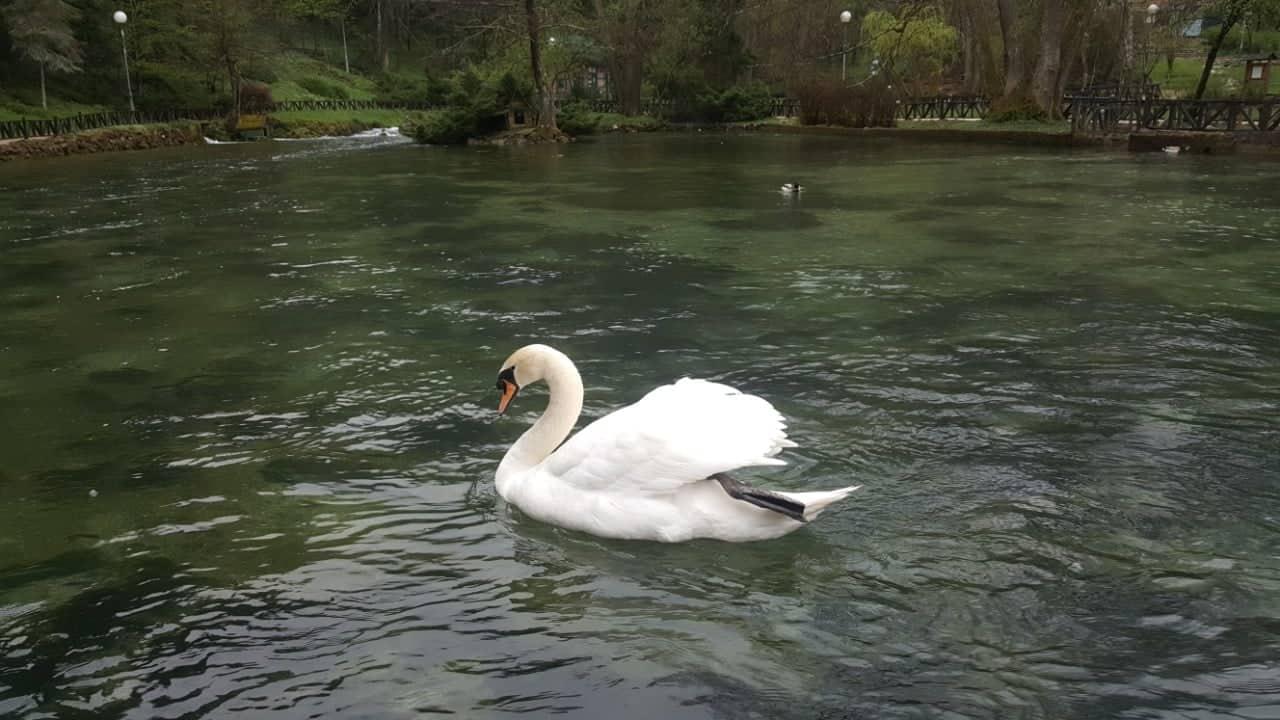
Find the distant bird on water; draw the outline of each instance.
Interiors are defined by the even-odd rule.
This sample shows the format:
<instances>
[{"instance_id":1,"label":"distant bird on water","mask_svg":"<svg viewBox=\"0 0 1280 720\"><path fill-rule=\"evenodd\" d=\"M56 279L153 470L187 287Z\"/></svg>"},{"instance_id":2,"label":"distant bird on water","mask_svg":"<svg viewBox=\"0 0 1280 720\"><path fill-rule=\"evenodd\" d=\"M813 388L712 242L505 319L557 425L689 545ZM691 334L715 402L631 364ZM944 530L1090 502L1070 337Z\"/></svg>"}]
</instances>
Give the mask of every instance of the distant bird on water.
<instances>
[{"instance_id":1,"label":"distant bird on water","mask_svg":"<svg viewBox=\"0 0 1280 720\"><path fill-rule=\"evenodd\" d=\"M781 192L788 195L801 193L803 187L797 182L783 184L781 187Z\"/></svg>"}]
</instances>

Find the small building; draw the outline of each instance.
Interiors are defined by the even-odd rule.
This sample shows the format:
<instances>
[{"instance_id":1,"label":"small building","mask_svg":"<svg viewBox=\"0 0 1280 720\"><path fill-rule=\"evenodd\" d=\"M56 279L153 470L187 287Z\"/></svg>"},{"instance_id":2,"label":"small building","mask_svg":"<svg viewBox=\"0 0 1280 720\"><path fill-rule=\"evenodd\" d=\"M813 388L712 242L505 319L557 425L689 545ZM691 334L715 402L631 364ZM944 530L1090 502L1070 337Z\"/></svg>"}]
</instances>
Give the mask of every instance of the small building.
<instances>
[{"instance_id":1,"label":"small building","mask_svg":"<svg viewBox=\"0 0 1280 720\"><path fill-rule=\"evenodd\" d=\"M512 101L508 106L506 112L506 129L513 130L528 127L531 123L531 119L529 109L523 102L517 101Z\"/></svg>"}]
</instances>

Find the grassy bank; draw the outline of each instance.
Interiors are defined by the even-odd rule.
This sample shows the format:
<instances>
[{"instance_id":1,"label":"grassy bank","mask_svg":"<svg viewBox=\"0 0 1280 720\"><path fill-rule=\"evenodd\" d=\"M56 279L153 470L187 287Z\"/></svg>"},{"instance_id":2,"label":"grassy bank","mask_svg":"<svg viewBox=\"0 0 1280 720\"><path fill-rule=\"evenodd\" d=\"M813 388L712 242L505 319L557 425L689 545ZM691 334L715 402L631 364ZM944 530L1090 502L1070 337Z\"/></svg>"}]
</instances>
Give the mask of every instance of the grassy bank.
<instances>
[{"instance_id":1,"label":"grassy bank","mask_svg":"<svg viewBox=\"0 0 1280 720\"><path fill-rule=\"evenodd\" d=\"M28 119L46 119L71 116L82 113L86 114L100 112L107 109L101 106L80 104L53 98L49 98L48 109L42 108L39 104L38 94L33 98L19 96L0 94L0 121Z\"/></svg>"},{"instance_id":2,"label":"grassy bank","mask_svg":"<svg viewBox=\"0 0 1280 720\"><path fill-rule=\"evenodd\" d=\"M377 87L373 79L353 73L347 73L341 68L297 52L285 52L274 58L269 67L269 76L249 79L270 86L273 100L280 101L333 99L351 99L355 100L376 99Z\"/></svg>"},{"instance_id":3,"label":"grassy bank","mask_svg":"<svg viewBox=\"0 0 1280 720\"><path fill-rule=\"evenodd\" d=\"M933 131L1011 132L1057 134L1071 132L1070 121L1056 121L1050 122L1030 121L991 122L984 120L949 120L945 121L929 120L917 120L913 121L900 121L896 127L905 130Z\"/></svg>"},{"instance_id":4,"label":"grassy bank","mask_svg":"<svg viewBox=\"0 0 1280 720\"><path fill-rule=\"evenodd\" d=\"M272 137L303 138L330 136L343 136L377 128L399 127L407 134L411 133L411 128L426 121L433 112L393 110L350 110L336 111L304 111L273 113L269 118Z\"/></svg>"}]
</instances>

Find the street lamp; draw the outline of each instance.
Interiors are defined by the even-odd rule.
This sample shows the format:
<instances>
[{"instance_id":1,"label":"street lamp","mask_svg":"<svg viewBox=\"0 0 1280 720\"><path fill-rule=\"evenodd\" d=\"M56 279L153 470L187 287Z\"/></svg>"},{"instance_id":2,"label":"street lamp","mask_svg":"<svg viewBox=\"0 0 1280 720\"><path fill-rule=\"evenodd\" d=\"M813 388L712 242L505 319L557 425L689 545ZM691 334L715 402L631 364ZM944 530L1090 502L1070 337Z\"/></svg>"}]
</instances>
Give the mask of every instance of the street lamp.
<instances>
[{"instance_id":1,"label":"street lamp","mask_svg":"<svg viewBox=\"0 0 1280 720\"><path fill-rule=\"evenodd\" d=\"M1143 63L1143 73L1142 82L1144 86L1149 80L1150 73L1154 68L1154 62L1151 56L1154 48L1152 46L1152 35L1156 17L1161 8L1157 3L1153 2L1145 8L1146 13L1145 22L1147 26L1144 45L1145 49Z\"/></svg>"},{"instance_id":2,"label":"street lamp","mask_svg":"<svg viewBox=\"0 0 1280 720\"><path fill-rule=\"evenodd\" d=\"M128 95L130 111L135 113L135 107L132 92L128 63L128 59L127 46L124 27L128 20L127 14L123 11L118 10L113 13L113 21L120 26L120 29L126 86Z\"/></svg>"},{"instance_id":3,"label":"street lamp","mask_svg":"<svg viewBox=\"0 0 1280 720\"><path fill-rule=\"evenodd\" d=\"M839 17L844 29L842 56L842 82L847 81L847 65L848 43L848 32L849 24L852 19L852 13L847 10L840 12Z\"/></svg>"}]
</instances>

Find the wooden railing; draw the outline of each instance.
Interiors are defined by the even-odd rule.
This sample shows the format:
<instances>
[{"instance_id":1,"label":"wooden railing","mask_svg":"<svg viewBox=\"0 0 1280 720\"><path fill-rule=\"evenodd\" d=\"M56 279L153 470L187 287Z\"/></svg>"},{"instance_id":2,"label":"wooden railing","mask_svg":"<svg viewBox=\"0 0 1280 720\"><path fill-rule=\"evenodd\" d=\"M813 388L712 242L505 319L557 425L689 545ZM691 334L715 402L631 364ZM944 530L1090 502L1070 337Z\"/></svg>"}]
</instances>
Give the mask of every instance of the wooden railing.
<instances>
[{"instance_id":1,"label":"wooden railing","mask_svg":"<svg viewBox=\"0 0 1280 720\"><path fill-rule=\"evenodd\" d=\"M181 121L213 121L228 118L228 110L207 108L152 111L115 111L81 114L48 119L27 119L0 122L0 140L65 134L122 125L163 123ZM375 100L300 100L273 103L268 112L383 109L392 110L427 110L437 106L423 102L402 102Z\"/></svg>"},{"instance_id":2,"label":"wooden railing","mask_svg":"<svg viewBox=\"0 0 1280 720\"><path fill-rule=\"evenodd\" d=\"M1271 132L1280 130L1280 98L1267 98L1256 100L1175 100L1159 99L1131 100L1111 98L1074 97L1072 123L1073 132L1099 134L1153 130L1209 132L1233 132L1240 131Z\"/></svg>"},{"instance_id":3,"label":"wooden railing","mask_svg":"<svg viewBox=\"0 0 1280 720\"><path fill-rule=\"evenodd\" d=\"M905 120L935 119L939 120L962 119L979 119L985 116L990 108L990 100L982 96L936 96L932 97L910 98L902 100L898 105L898 118Z\"/></svg>"},{"instance_id":4,"label":"wooden railing","mask_svg":"<svg viewBox=\"0 0 1280 720\"><path fill-rule=\"evenodd\" d=\"M157 111L113 111L83 114L47 119L25 119L0 122L0 140L64 134L115 126L173 122L186 120L197 121L213 120L225 117L225 113L211 109L185 109Z\"/></svg>"},{"instance_id":5,"label":"wooden railing","mask_svg":"<svg viewBox=\"0 0 1280 720\"><path fill-rule=\"evenodd\" d=\"M669 116L675 114L682 114L691 108L677 101L667 100L650 99L642 102L640 110L642 115L659 116ZM789 98L773 98L771 102L771 116L790 117L798 116L800 105L798 100ZM602 112L613 113L620 112L620 105L617 100L607 99L593 99L580 102L593 112Z\"/></svg>"},{"instance_id":6,"label":"wooden railing","mask_svg":"<svg viewBox=\"0 0 1280 720\"><path fill-rule=\"evenodd\" d=\"M297 100L291 101L276 102L271 106L270 111L275 112L330 110L368 110L375 109L398 110L427 110L439 108L440 105L424 102L407 102L376 100Z\"/></svg>"},{"instance_id":7,"label":"wooden railing","mask_svg":"<svg viewBox=\"0 0 1280 720\"><path fill-rule=\"evenodd\" d=\"M1119 86L1110 95L1069 95L1063 99L1063 115L1072 121L1073 132L1108 133L1143 130L1231 131L1280 132L1280 98L1271 97L1254 100L1166 100L1149 94L1154 86L1145 86L1140 90L1128 91ZM38 120L31 119L0 122L0 140L64 134L121 125L195 121L215 121L227 118L227 111L216 109L180 109L157 111L112 111ZM899 118L906 120L933 119L980 119L990 111L990 100L980 96L938 96L905 99L899 103ZM374 100L300 100L273 103L270 112L330 110L427 110L438 106L423 102L398 102ZM674 101L648 100L642 104L642 114L669 116L682 109ZM791 117L799 114L799 101L787 98L774 98L772 110L773 115ZM588 108L598 112L616 112L619 106L615 100L586 100Z\"/></svg>"}]
</instances>

